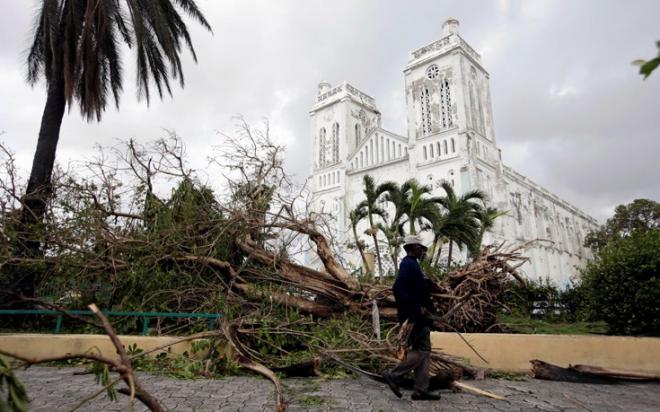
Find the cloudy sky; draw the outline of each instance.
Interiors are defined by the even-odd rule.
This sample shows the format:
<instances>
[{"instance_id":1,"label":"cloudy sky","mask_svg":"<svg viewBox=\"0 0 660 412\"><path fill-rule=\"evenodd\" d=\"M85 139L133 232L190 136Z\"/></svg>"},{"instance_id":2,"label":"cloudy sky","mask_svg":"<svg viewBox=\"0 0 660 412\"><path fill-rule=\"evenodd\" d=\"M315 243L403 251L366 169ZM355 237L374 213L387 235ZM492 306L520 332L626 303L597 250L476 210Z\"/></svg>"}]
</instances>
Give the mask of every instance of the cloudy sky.
<instances>
[{"instance_id":1,"label":"cloudy sky","mask_svg":"<svg viewBox=\"0 0 660 412\"><path fill-rule=\"evenodd\" d=\"M268 117L273 135L287 146L288 169L303 179L309 171L311 154L308 115L320 79L334 84L347 80L377 99L385 128L405 134L403 69L410 51L440 37L442 22L451 15L461 21L460 33L481 55L490 76L496 135L505 163L603 221L617 205L641 197L660 200L660 72L643 81L630 61L656 55L654 42L660 39L660 1L505 1L349 1L197 0L213 28L213 36L193 25L192 32L199 60L196 66L187 55L185 60L186 88L174 90L174 97L146 104L136 99L132 53L124 53L126 79L120 110L110 109L100 124L83 122L75 108L64 119L58 153L60 163L91 158L96 144L111 145L118 139L134 138L144 142L163 136L163 129L175 129L184 139L191 156L201 168L210 147L220 142L218 131L230 133L236 129L232 117L240 112L253 124ZM25 58L37 0L3 0L0 30L0 131L6 131L0 138L17 153L20 166L29 170L46 94L42 85L31 89L25 82Z\"/></svg>"}]
</instances>

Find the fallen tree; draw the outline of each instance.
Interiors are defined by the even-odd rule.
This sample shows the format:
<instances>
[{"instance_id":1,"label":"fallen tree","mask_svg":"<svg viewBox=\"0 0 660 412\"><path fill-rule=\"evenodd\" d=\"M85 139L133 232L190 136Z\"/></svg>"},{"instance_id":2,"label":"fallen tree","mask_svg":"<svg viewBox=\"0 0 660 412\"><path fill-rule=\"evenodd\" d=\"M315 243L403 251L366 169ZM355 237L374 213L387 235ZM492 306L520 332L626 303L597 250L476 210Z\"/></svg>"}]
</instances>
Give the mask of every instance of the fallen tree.
<instances>
[{"instance_id":1,"label":"fallen tree","mask_svg":"<svg viewBox=\"0 0 660 412\"><path fill-rule=\"evenodd\" d=\"M537 379L586 383L610 383L620 381L630 381L645 382L660 381L660 375L613 369L609 369L596 366L584 365L570 365L566 368L555 365L537 359L530 361L532 368L532 376Z\"/></svg>"},{"instance_id":2,"label":"fallen tree","mask_svg":"<svg viewBox=\"0 0 660 412\"><path fill-rule=\"evenodd\" d=\"M44 251L44 259L29 259L13 256L11 248L0 248L0 279L8 290L26 272L39 282L36 289L44 300L54 300L72 309L95 303L102 307L121 306L124 310L182 312L219 312L227 315L220 331L208 334L231 344L236 363L275 382L279 409L285 407L280 384L275 372L312 374L324 369L340 367L376 378L397 361L398 346L395 302L390 285L358 281L338 257L337 246L328 227L335 224L333 215L311 212L306 188L293 184L282 168L282 147L273 144L266 131L253 129L243 123L238 138L227 136L217 155L209 159L226 179L223 186L224 196L217 196L186 163L184 146L174 134L145 148L131 141L107 151L102 150L96 160L87 163L81 172L58 170L53 181L54 195L43 225L33 232ZM437 331L474 332L496 329L496 315L503 305L502 299L508 279L524 282L516 270L526 261L521 247L487 246L466 266L449 274L445 279L433 281L432 299L435 309L434 326ZM0 180L1 234L11 245L20 190L12 158L9 154ZM431 370L435 384L466 389L457 381L464 375L476 377L480 372L440 352L433 352ZM302 265L296 258L310 252L319 257L319 268ZM159 324L159 332L170 333L182 327L199 328L198 324ZM130 331L130 324L116 326ZM169 194L162 187L173 188Z\"/></svg>"}]
</instances>

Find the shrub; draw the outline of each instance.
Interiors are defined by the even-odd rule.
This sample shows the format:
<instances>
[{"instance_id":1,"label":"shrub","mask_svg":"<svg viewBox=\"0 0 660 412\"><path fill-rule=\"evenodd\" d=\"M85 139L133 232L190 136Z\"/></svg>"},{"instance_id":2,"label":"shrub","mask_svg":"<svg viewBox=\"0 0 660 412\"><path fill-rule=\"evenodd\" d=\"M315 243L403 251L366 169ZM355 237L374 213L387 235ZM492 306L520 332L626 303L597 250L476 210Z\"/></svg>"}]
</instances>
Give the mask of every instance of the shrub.
<instances>
[{"instance_id":1,"label":"shrub","mask_svg":"<svg viewBox=\"0 0 660 412\"><path fill-rule=\"evenodd\" d=\"M551 282L549 278L543 279L540 278L536 280L530 279L524 286L512 281L505 296L505 303L512 312L527 317L552 316L559 305L559 297L560 293L557 287Z\"/></svg>"},{"instance_id":2,"label":"shrub","mask_svg":"<svg viewBox=\"0 0 660 412\"><path fill-rule=\"evenodd\" d=\"M512 313L519 316L542 319L550 322L563 321L573 322L594 320L587 302L585 287L581 282L572 282L562 289L557 286L548 278L539 278L535 280L529 280L524 286L516 282L511 282L505 296L505 303Z\"/></svg>"},{"instance_id":3,"label":"shrub","mask_svg":"<svg viewBox=\"0 0 660 412\"><path fill-rule=\"evenodd\" d=\"M564 289L560 291L559 300L563 313L563 320L571 322L586 322L598 320L589 303L588 291L583 281L571 281L569 285Z\"/></svg>"},{"instance_id":4,"label":"shrub","mask_svg":"<svg viewBox=\"0 0 660 412\"><path fill-rule=\"evenodd\" d=\"M596 260L588 265L583 272L583 280L588 299L595 314L607 323L609 333L635 335L660 335L660 230L651 230L646 232L636 231L630 235L610 242L599 251Z\"/></svg>"}]
</instances>

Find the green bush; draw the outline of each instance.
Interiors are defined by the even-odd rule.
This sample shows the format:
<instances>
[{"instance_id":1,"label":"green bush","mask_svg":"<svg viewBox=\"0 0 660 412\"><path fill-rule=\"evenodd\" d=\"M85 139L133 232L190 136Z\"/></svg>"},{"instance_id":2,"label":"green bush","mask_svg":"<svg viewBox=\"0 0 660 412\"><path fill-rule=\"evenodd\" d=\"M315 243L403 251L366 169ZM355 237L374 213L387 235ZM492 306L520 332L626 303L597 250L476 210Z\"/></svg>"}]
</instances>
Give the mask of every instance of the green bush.
<instances>
[{"instance_id":1,"label":"green bush","mask_svg":"<svg viewBox=\"0 0 660 412\"><path fill-rule=\"evenodd\" d=\"M596 315L608 324L608 332L614 334L660 336L660 230L651 230L645 232L635 231L631 235L610 242L599 251L595 260L587 266L583 272L583 280L589 302Z\"/></svg>"},{"instance_id":2,"label":"green bush","mask_svg":"<svg viewBox=\"0 0 660 412\"><path fill-rule=\"evenodd\" d=\"M583 281L572 281L566 288L560 291L559 297L559 301L563 311L563 320L571 322L591 322L599 320L589 304L588 291Z\"/></svg>"},{"instance_id":3,"label":"green bush","mask_svg":"<svg viewBox=\"0 0 660 412\"><path fill-rule=\"evenodd\" d=\"M548 278L544 279L540 278L536 280L528 280L525 285L521 285L517 282L511 282L505 295L504 301L508 308L514 313L529 317L533 316L538 317L552 316L559 305L559 299L560 291Z\"/></svg>"},{"instance_id":4,"label":"green bush","mask_svg":"<svg viewBox=\"0 0 660 412\"><path fill-rule=\"evenodd\" d=\"M517 282L510 282L503 301L512 314L527 318L542 319L549 322L573 322L594 320L587 302L584 285L580 282L572 282L562 290L548 278L533 280L529 280L525 285L521 285Z\"/></svg>"}]
</instances>

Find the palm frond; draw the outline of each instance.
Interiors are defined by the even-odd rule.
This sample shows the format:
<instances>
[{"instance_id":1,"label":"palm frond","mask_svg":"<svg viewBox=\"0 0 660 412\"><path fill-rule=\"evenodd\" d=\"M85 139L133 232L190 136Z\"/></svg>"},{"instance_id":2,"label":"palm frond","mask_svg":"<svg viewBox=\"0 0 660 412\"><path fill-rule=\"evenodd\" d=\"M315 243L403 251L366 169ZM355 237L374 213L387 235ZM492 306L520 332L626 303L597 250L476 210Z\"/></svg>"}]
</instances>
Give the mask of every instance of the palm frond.
<instances>
[{"instance_id":1,"label":"palm frond","mask_svg":"<svg viewBox=\"0 0 660 412\"><path fill-rule=\"evenodd\" d=\"M34 34L34 38L27 56L27 80L29 84L34 85L42 75L48 83L52 78L52 70L54 54L53 47L56 40L59 26L59 17L61 5L59 1L43 1L35 23Z\"/></svg>"},{"instance_id":2,"label":"palm frond","mask_svg":"<svg viewBox=\"0 0 660 412\"><path fill-rule=\"evenodd\" d=\"M92 1L84 0L47 0L42 3L35 25L33 41L27 55L27 81L33 85L43 76L49 86L53 82L61 82L69 109L76 100L83 116L89 120L101 118L111 96L118 108L123 84L120 45L125 44L136 50L138 98L145 97L148 105L150 98L150 82L154 83L161 99L165 92L171 95L170 79L176 79L183 88L185 83L181 59L181 50L183 43L189 49L196 62L197 58L188 29L181 16L182 11L211 32L210 26L193 0L155 0L151 1L129 0L116 0Z\"/></svg>"}]
</instances>

